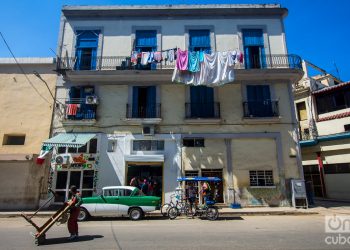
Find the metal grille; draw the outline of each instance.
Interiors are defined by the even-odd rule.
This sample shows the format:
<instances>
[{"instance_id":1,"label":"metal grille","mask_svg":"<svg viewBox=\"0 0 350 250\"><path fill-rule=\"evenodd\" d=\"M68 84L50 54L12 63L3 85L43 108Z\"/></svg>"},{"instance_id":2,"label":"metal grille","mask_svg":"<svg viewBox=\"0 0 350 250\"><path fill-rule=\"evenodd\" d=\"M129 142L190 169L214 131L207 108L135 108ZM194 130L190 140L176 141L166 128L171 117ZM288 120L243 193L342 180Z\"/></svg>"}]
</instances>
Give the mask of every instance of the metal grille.
<instances>
[{"instance_id":1,"label":"metal grille","mask_svg":"<svg viewBox=\"0 0 350 250\"><path fill-rule=\"evenodd\" d=\"M250 186L274 186L273 177L273 171L267 170L269 171L249 171L250 179Z\"/></svg>"}]
</instances>

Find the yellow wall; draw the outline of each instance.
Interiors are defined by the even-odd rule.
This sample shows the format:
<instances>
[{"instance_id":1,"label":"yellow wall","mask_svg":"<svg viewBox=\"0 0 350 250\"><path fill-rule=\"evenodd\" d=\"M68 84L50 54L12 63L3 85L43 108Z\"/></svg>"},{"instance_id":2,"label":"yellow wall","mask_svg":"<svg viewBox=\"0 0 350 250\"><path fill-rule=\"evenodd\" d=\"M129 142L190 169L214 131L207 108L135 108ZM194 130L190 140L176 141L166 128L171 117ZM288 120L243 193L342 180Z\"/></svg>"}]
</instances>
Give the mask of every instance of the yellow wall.
<instances>
[{"instance_id":1,"label":"yellow wall","mask_svg":"<svg viewBox=\"0 0 350 250\"><path fill-rule=\"evenodd\" d=\"M1 116L0 123L0 154L39 154L42 145L42 141L48 138L49 134L53 104L53 100L50 95L44 83L31 73L27 74L38 91L50 102L48 103L41 98L30 85L27 81L24 76L18 73L0 73L0 112ZM3 145L3 138L4 134L25 134L26 136L24 145ZM42 78L47 82L52 92L55 93L56 75L52 73L47 74L41 74Z\"/></svg>"}]
</instances>

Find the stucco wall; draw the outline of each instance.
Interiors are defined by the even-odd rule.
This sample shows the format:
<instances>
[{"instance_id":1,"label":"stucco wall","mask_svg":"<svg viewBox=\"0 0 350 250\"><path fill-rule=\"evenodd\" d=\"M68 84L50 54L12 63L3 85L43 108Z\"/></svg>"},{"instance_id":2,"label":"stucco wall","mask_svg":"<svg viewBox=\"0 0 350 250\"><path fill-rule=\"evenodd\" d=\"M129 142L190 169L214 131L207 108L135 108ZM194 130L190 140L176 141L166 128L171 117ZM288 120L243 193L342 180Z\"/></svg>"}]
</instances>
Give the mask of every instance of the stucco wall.
<instances>
[{"instance_id":1,"label":"stucco wall","mask_svg":"<svg viewBox=\"0 0 350 250\"><path fill-rule=\"evenodd\" d=\"M177 47L185 49L186 43L184 34L187 26L201 26L212 27L213 31L216 36L216 40L212 46L215 46L217 51L233 50L238 48L242 49L239 34L241 28L264 28L267 33L267 38L265 42L266 51L275 54L283 54L287 52L284 46L284 34L280 19L258 18L260 19L253 18L209 19L179 19L171 20L167 19L157 20L89 20L87 21L69 20L65 27L63 43L65 45L61 55L65 56L67 51L68 55L73 56L75 40L74 35L74 30L85 29L100 29L103 37L102 52L102 56L129 56L132 46L132 40L131 36L133 27L159 27L161 35L161 44L158 44L158 49L169 49Z\"/></svg>"},{"instance_id":2,"label":"stucco wall","mask_svg":"<svg viewBox=\"0 0 350 250\"><path fill-rule=\"evenodd\" d=\"M48 166L37 166L34 161L0 161L0 169L1 173L0 178L0 210L15 210L36 209L39 204L40 195L48 192L47 191Z\"/></svg>"},{"instance_id":3,"label":"stucco wall","mask_svg":"<svg viewBox=\"0 0 350 250\"><path fill-rule=\"evenodd\" d=\"M39 153L42 145L42 141L48 138L49 134L53 104L53 100L49 93L45 84L30 72L28 76L40 94L44 96L48 101L43 100L28 83L24 76L18 73L12 73L9 71L6 73L0 73L0 111L1 115L0 124L0 154L28 154ZM26 134L25 145L3 145L3 138L4 134ZM47 67L47 72L40 75L47 83L53 94L55 92L56 74L48 73L49 69Z\"/></svg>"},{"instance_id":4,"label":"stucco wall","mask_svg":"<svg viewBox=\"0 0 350 250\"><path fill-rule=\"evenodd\" d=\"M325 175L325 181L327 196L329 198L335 199L350 200L350 191L349 193L350 188L350 184L349 180L350 178L350 174L329 174Z\"/></svg>"}]
</instances>

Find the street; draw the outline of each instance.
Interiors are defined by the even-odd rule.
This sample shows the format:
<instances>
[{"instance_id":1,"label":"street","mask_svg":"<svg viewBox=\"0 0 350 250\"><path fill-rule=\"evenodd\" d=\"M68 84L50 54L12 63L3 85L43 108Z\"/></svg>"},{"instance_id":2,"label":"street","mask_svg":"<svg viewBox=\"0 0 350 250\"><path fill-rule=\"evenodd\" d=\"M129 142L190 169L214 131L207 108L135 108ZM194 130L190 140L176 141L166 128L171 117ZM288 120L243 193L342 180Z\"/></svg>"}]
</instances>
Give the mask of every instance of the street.
<instances>
[{"instance_id":1,"label":"street","mask_svg":"<svg viewBox=\"0 0 350 250\"><path fill-rule=\"evenodd\" d=\"M1 249L69 249L115 249L119 250L136 249L263 249L349 249L349 245L338 246L325 244L324 215L306 215L304 216L260 216L222 217L215 221L195 219L178 218L172 221L158 217L149 217L141 221L131 221L125 218L117 219L98 218L91 221L79 223L80 238L72 243L66 240L68 235L66 224L52 227L47 234L47 240L44 246L36 246L30 232L35 232L34 228L21 218L0 218L0 235ZM40 224L44 222L46 218L38 218L34 220Z\"/></svg>"}]
</instances>

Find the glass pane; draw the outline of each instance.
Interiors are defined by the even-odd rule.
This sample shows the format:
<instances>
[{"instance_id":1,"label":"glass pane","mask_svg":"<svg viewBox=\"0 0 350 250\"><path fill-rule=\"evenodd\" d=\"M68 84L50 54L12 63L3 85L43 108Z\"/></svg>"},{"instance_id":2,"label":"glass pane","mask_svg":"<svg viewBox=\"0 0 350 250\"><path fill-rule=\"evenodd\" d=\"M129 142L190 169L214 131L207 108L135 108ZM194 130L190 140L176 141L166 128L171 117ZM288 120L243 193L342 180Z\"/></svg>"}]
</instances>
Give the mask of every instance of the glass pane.
<instances>
[{"instance_id":1,"label":"glass pane","mask_svg":"<svg viewBox=\"0 0 350 250\"><path fill-rule=\"evenodd\" d=\"M128 189L120 189L119 192L119 196L130 196L132 191Z\"/></svg>"},{"instance_id":2,"label":"glass pane","mask_svg":"<svg viewBox=\"0 0 350 250\"><path fill-rule=\"evenodd\" d=\"M57 149L57 153L60 154L64 154L66 151L66 147L58 147Z\"/></svg>"},{"instance_id":3,"label":"glass pane","mask_svg":"<svg viewBox=\"0 0 350 250\"><path fill-rule=\"evenodd\" d=\"M90 142L89 153L97 153L97 139L91 139Z\"/></svg>"},{"instance_id":4,"label":"glass pane","mask_svg":"<svg viewBox=\"0 0 350 250\"><path fill-rule=\"evenodd\" d=\"M56 185L56 189L66 189L67 179L68 172L66 171L59 171L57 172Z\"/></svg>"},{"instance_id":5,"label":"glass pane","mask_svg":"<svg viewBox=\"0 0 350 250\"><path fill-rule=\"evenodd\" d=\"M84 171L83 174L83 187L81 188L85 189L88 189L93 188L94 171L92 170L87 170L89 171Z\"/></svg>"},{"instance_id":6,"label":"glass pane","mask_svg":"<svg viewBox=\"0 0 350 250\"><path fill-rule=\"evenodd\" d=\"M74 185L78 188L76 189L80 189L80 185L81 171L71 171L70 174L70 182L69 187L72 187L70 186Z\"/></svg>"},{"instance_id":7,"label":"glass pane","mask_svg":"<svg viewBox=\"0 0 350 250\"><path fill-rule=\"evenodd\" d=\"M71 147L68 148L68 153L77 153L77 148Z\"/></svg>"},{"instance_id":8,"label":"glass pane","mask_svg":"<svg viewBox=\"0 0 350 250\"><path fill-rule=\"evenodd\" d=\"M79 148L78 149L78 153L86 153L87 151L87 144L85 144L85 145Z\"/></svg>"}]
</instances>

